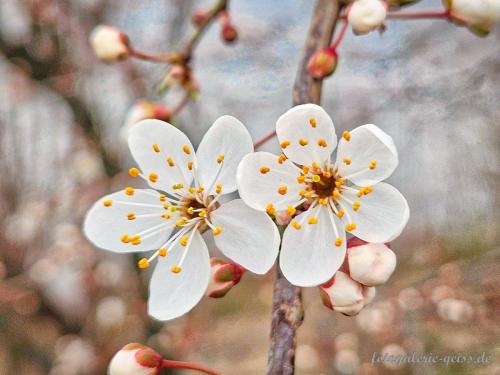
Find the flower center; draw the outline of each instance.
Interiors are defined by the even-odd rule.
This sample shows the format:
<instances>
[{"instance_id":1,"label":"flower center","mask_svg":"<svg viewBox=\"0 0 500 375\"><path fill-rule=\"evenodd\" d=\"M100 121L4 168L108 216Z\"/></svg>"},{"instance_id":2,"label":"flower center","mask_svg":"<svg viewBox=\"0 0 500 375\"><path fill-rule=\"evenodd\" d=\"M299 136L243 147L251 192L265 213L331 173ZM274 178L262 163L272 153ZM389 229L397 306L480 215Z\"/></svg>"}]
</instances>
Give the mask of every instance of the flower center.
<instances>
[{"instance_id":1,"label":"flower center","mask_svg":"<svg viewBox=\"0 0 500 375\"><path fill-rule=\"evenodd\" d=\"M322 171L317 173L312 176L312 181L308 184L311 191L312 191L320 198L327 198L332 196L336 188L339 187L341 191L342 182L341 184L342 179L332 171Z\"/></svg>"}]
</instances>

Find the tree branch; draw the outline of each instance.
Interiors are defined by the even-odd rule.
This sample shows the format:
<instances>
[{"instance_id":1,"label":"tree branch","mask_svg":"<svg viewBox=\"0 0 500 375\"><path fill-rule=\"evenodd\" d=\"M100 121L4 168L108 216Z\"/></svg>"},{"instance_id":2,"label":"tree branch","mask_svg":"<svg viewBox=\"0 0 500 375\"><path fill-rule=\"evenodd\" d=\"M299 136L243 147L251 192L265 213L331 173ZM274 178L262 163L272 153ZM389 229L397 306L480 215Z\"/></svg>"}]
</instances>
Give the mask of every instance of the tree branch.
<instances>
[{"instance_id":1,"label":"tree branch","mask_svg":"<svg viewBox=\"0 0 500 375\"><path fill-rule=\"evenodd\" d=\"M303 320L303 311L301 293L301 289L290 284L284 277L278 266L274 288L271 334L271 342L268 357L268 375L294 375L294 366L296 342L296 332ZM307 71L307 64L312 55L318 50L329 45L342 7L341 0L318 0L314 10L302 60L297 75L293 91L293 105L308 103L319 103L321 98L322 81L313 79Z\"/></svg>"}]
</instances>

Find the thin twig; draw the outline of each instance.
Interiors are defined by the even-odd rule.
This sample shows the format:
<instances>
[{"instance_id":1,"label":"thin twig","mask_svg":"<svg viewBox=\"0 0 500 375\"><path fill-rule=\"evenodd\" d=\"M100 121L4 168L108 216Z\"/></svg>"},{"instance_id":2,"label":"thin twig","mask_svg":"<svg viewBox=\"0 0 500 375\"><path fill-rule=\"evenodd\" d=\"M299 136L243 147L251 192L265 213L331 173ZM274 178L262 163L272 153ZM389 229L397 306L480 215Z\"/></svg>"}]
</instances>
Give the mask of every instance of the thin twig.
<instances>
[{"instance_id":1,"label":"thin twig","mask_svg":"<svg viewBox=\"0 0 500 375\"><path fill-rule=\"evenodd\" d=\"M450 12L448 10L444 11L440 10L431 10L427 11L407 12L387 12L387 18L394 19L410 20L413 19L452 19Z\"/></svg>"},{"instance_id":2,"label":"thin twig","mask_svg":"<svg viewBox=\"0 0 500 375\"><path fill-rule=\"evenodd\" d=\"M192 363L179 361L169 360L163 360L162 363L162 368L166 369L171 368L178 368L194 370L200 372L210 375L222 375L222 374L216 371L200 365Z\"/></svg>"}]
</instances>

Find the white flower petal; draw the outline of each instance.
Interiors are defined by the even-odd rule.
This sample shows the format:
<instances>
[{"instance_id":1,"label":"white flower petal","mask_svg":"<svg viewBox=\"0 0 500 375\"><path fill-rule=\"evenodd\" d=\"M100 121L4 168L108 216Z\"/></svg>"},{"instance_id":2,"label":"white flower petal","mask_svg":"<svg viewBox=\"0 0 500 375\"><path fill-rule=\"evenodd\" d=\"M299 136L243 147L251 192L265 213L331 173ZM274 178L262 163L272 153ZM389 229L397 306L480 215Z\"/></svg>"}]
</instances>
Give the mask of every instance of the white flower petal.
<instances>
[{"instance_id":1,"label":"white flower petal","mask_svg":"<svg viewBox=\"0 0 500 375\"><path fill-rule=\"evenodd\" d=\"M337 238L328 212L329 208L321 206L316 216L318 220L317 224L308 224L307 221L302 224L300 231L289 225L286 229L283 237L280 255L280 267L285 277L293 284L299 286L307 287L319 285L328 281L343 263L346 251L346 247L345 232L342 224L338 218L334 217L335 222L342 240L341 246L336 246L334 243ZM299 222L306 213L302 213L294 219Z\"/></svg>"},{"instance_id":2,"label":"white flower petal","mask_svg":"<svg viewBox=\"0 0 500 375\"><path fill-rule=\"evenodd\" d=\"M210 261L207 247L200 233L196 230L191 243L187 249L187 254L180 273L172 273L171 268L179 264L180 259L186 248L182 247L178 241L169 252L165 258L159 257L158 262L152 276L150 284L150 293L148 303L148 309L149 315L159 320L169 320L180 316L191 310L200 300L204 294L208 284L210 276Z\"/></svg>"},{"instance_id":3,"label":"white flower petal","mask_svg":"<svg viewBox=\"0 0 500 375\"><path fill-rule=\"evenodd\" d=\"M352 200L356 200L360 202L360 208L355 212L351 206L344 201L340 201L348 214L343 217L346 223L349 221L349 216L356 225L356 229L352 231L353 235L367 242L380 243L391 241L399 235L406 225L409 217L409 207L407 202L403 195L393 186L386 183L379 183L373 186L373 191L367 195L359 198L353 193L341 193Z\"/></svg>"},{"instance_id":4,"label":"white flower petal","mask_svg":"<svg viewBox=\"0 0 500 375\"><path fill-rule=\"evenodd\" d=\"M398 165L398 157L397 150L392 138L375 125L368 124L359 127L350 132L350 140L348 141L343 138L339 141L337 156L337 161L338 171L341 176L345 177L357 185L362 186L372 185L385 179L390 176ZM376 164L374 169L368 168L373 160ZM347 159L350 163L346 164Z\"/></svg>"},{"instance_id":5,"label":"white flower petal","mask_svg":"<svg viewBox=\"0 0 500 375\"><path fill-rule=\"evenodd\" d=\"M314 162L321 163L329 159L336 146L337 140L334 125L329 115L325 112L323 108L314 104L306 104L293 107L289 110L278 119L276 125L276 130L280 145L287 141L291 143L282 150L292 161L301 165L310 165ZM300 145L301 140L307 142L307 145Z\"/></svg>"},{"instance_id":6,"label":"white flower petal","mask_svg":"<svg viewBox=\"0 0 500 375\"><path fill-rule=\"evenodd\" d=\"M120 253L139 252L157 249L167 240L171 233L173 224L179 214L169 212L164 209L158 192L148 189L135 189L133 195L127 195L124 190L113 193L98 200L88 212L84 222L84 232L87 237L95 246L107 250ZM155 226L157 230L151 231L152 236L143 235L139 245L121 242L122 236L126 234L130 237ZM169 221L161 216L168 212L172 217ZM135 214L135 220L128 220L128 214ZM108 201L112 203L108 207L103 204Z\"/></svg>"},{"instance_id":7,"label":"white flower petal","mask_svg":"<svg viewBox=\"0 0 500 375\"><path fill-rule=\"evenodd\" d=\"M193 161L194 157L194 150L191 143L185 134L175 127L163 121L153 119L149 119L138 122L131 130L128 141L131 152L145 177L148 178L151 173L155 173L158 177L156 182L148 181L149 185L154 188L168 193L179 192L183 190L173 190L172 185L179 183L184 184L184 190L188 189L193 177L191 172L188 169L188 163ZM170 158L174 166L170 166L166 160Z\"/></svg>"},{"instance_id":8,"label":"white flower petal","mask_svg":"<svg viewBox=\"0 0 500 375\"><path fill-rule=\"evenodd\" d=\"M212 186L212 191L208 193L213 195L217 182L222 184L222 193L226 194L237 190L236 177L236 172L238 164L245 155L253 151L253 143L250 134L244 125L238 120L231 116L222 116L217 119L204 136L197 150L197 166L196 171L200 185L207 189ZM221 165L216 161L221 154L225 157ZM220 165L221 169L217 177L216 175ZM216 180L214 184L214 177Z\"/></svg>"},{"instance_id":9,"label":"white flower petal","mask_svg":"<svg viewBox=\"0 0 500 375\"><path fill-rule=\"evenodd\" d=\"M281 165L277 156L267 152L257 152L246 155L238 166L237 175L239 194L246 204L257 210L265 210L267 205L272 203L277 211L285 209L290 205L295 206L299 203L302 198L299 193L304 187L295 180L302 173L293 163L286 159ZM283 195L278 192L278 189L283 186L287 186L287 192ZM261 168L267 168L270 170L265 173L261 173Z\"/></svg>"},{"instance_id":10,"label":"white flower petal","mask_svg":"<svg viewBox=\"0 0 500 375\"><path fill-rule=\"evenodd\" d=\"M275 261L279 250L280 236L277 227L267 214L263 212L255 210L249 207L240 199L236 199L223 205L211 213L211 220L213 224L222 228L222 232L218 235L214 237L217 246L223 254L252 272L259 274L264 274L271 268Z\"/></svg>"}]
</instances>

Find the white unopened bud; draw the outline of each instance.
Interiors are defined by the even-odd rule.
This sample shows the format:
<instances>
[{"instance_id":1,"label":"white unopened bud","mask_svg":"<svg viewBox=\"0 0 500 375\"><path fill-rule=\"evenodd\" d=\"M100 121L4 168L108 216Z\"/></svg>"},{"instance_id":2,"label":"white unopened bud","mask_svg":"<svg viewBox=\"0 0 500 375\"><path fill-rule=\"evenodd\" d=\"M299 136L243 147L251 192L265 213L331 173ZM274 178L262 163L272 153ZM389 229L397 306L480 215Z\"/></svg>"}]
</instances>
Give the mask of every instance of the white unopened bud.
<instances>
[{"instance_id":1,"label":"white unopened bud","mask_svg":"<svg viewBox=\"0 0 500 375\"><path fill-rule=\"evenodd\" d=\"M149 348L137 343L131 343L133 344L128 344L115 354L109 365L108 372L109 375L156 375L160 373L162 362L162 358L160 354Z\"/></svg>"},{"instance_id":2,"label":"white unopened bud","mask_svg":"<svg viewBox=\"0 0 500 375\"><path fill-rule=\"evenodd\" d=\"M359 313L364 306L363 286L351 278L345 273L341 271L337 271L332 279L327 283L320 286L320 293L324 305L331 309L350 316Z\"/></svg>"},{"instance_id":3,"label":"white unopened bud","mask_svg":"<svg viewBox=\"0 0 500 375\"><path fill-rule=\"evenodd\" d=\"M104 61L109 62L127 59L129 53L129 44L128 37L121 31L113 27L106 25L99 25L90 33L90 42L98 58Z\"/></svg>"},{"instance_id":4,"label":"white unopened bud","mask_svg":"<svg viewBox=\"0 0 500 375\"><path fill-rule=\"evenodd\" d=\"M379 0L356 0L351 7L348 14L348 21L355 34L366 34L382 26L383 23L386 17L386 6Z\"/></svg>"},{"instance_id":5,"label":"white unopened bud","mask_svg":"<svg viewBox=\"0 0 500 375\"><path fill-rule=\"evenodd\" d=\"M500 20L500 1L496 0L449 0L445 2L450 10L451 15L456 21L464 23L474 31L483 34L487 34L493 25L495 23Z\"/></svg>"},{"instance_id":6,"label":"white unopened bud","mask_svg":"<svg viewBox=\"0 0 500 375\"><path fill-rule=\"evenodd\" d=\"M386 282L392 274L396 266L396 257L393 251L385 244L364 243L357 241L351 245L348 245L347 254L347 258L349 273L352 278L364 285L371 286L375 286L380 285Z\"/></svg>"}]
</instances>

